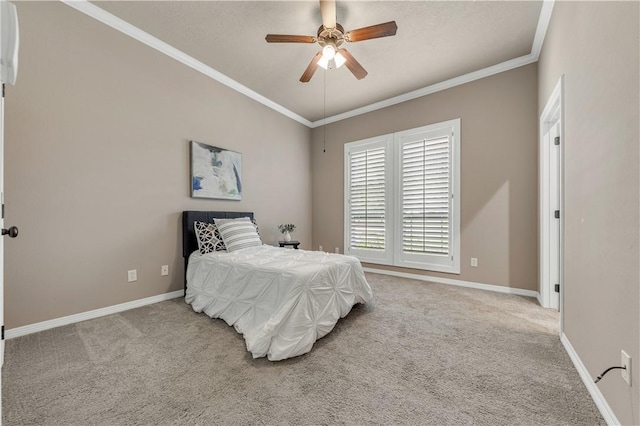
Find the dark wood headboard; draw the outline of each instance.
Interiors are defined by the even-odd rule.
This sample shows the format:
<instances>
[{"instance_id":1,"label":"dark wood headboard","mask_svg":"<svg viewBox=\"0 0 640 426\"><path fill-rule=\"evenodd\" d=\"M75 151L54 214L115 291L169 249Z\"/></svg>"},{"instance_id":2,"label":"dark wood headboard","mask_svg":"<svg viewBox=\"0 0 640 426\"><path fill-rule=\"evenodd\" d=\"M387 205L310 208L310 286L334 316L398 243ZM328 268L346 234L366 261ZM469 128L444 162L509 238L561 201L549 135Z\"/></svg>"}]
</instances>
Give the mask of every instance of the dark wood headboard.
<instances>
[{"instance_id":1,"label":"dark wood headboard","mask_svg":"<svg viewBox=\"0 0 640 426\"><path fill-rule=\"evenodd\" d=\"M213 223L214 219L228 218L229 219L241 217L248 217L252 219L254 218L253 212L234 212L212 211L182 211L182 231L183 251L185 279L184 284L185 294L186 296L186 288L187 284L186 279L187 266L189 256L196 250L198 250L198 246L194 228L194 222L197 221Z\"/></svg>"}]
</instances>

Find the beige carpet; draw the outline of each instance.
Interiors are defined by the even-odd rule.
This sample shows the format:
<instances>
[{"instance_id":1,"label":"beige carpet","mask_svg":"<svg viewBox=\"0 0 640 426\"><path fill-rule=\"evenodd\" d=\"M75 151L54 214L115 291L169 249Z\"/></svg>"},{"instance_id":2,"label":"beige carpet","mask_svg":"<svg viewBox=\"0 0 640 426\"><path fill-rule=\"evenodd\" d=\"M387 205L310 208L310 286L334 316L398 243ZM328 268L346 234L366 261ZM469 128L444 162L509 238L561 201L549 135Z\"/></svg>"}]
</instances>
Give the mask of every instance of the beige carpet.
<instances>
[{"instance_id":1,"label":"beige carpet","mask_svg":"<svg viewBox=\"0 0 640 426\"><path fill-rule=\"evenodd\" d=\"M561 425L592 425L605 424L558 339L557 313L540 308L533 299L377 275L366 274L375 294L373 304L358 306L306 355L279 362L251 358L240 335L222 321L194 313L182 298L7 341L3 378L3 420L5 425L113 425L308 424Z\"/></svg>"}]
</instances>

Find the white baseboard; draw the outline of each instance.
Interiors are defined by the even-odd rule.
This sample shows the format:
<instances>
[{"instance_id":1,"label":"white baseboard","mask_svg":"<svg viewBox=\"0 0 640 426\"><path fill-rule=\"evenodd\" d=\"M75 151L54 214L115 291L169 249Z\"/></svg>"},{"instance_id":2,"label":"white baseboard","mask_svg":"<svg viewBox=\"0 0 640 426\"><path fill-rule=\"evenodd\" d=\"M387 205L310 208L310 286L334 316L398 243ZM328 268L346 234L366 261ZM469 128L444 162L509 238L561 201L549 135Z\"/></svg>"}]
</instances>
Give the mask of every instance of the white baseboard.
<instances>
[{"instance_id":1,"label":"white baseboard","mask_svg":"<svg viewBox=\"0 0 640 426\"><path fill-rule=\"evenodd\" d=\"M620 423L611 409L606 400L594 382L580 358L563 332L560 339L566 350L597 407L608 425L620 425Z\"/></svg>"},{"instance_id":2,"label":"white baseboard","mask_svg":"<svg viewBox=\"0 0 640 426\"><path fill-rule=\"evenodd\" d=\"M162 294L107 307L54 319L6 330L4 338L9 339L26 335L70 324L100 317L156 303L184 296L184 290L179 290L173 292Z\"/></svg>"},{"instance_id":3,"label":"white baseboard","mask_svg":"<svg viewBox=\"0 0 640 426\"><path fill-rule=\"evenodd\" d=\"M536 291L502 286L459 280L424 275L370 268L363 268L364 271L374 273L401 277L437 283L472 288L503 293L513 294L522 296L531 297L539 299L539 293Z\"/></svg>"}]
</instances>

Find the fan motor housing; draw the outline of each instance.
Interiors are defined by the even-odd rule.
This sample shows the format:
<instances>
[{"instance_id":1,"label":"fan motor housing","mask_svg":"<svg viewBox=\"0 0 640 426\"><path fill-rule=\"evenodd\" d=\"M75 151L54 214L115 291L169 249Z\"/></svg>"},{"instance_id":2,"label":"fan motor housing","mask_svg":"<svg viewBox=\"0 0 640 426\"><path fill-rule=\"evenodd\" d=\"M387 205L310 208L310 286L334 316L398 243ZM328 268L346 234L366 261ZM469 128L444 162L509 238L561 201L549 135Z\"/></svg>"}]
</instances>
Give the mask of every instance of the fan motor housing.
<instances>
[{"instance_id":1,"label":"fan motor housing","mask_svg":"<svg viewBox=\"0 0 640 426\"><path fill-rule=\"evenodd\" d=\"M317 41L319 45L323 47L328 45L332 45L336 47L340 46L345 40L344 35L344 28L338 23L336 23L336 28L327 28L323 25L320 26L317 33Z\"/></svg>"}]
</instances>

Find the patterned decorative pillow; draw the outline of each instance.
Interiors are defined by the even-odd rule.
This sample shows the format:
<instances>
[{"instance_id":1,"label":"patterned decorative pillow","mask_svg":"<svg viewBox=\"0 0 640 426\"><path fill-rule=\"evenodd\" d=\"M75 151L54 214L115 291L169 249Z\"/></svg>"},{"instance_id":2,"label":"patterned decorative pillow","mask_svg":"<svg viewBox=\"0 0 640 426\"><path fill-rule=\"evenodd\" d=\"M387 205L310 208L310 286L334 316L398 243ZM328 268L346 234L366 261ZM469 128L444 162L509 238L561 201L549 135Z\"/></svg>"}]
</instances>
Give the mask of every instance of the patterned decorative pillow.
<instances>
[{"instance_id":1,"label":"patterned decorative pillow","mask_svg":"<svg viewBox=\"0 0 640 426\"><path fill-rule=\"evenodd\" d=\"M236 251L244 248L262 245L261 239L256 230L256 226L254 224L247 216L243 218L231 219L215 219L215 224L219 231L228 252Z\"/></svg>"},{"instance_id":2,"label":"patterned decorative pillow","mask_svg":"<svg viewBox=\"0 0 640 426\"><path fill-rule=\"evenodd\" d=\"M210 223L195 221L194 225L198 246L201 254L206 254L215 251L222 251L226 250L222 237L221 237L218 229L214 223Z\"/></svg>"}]
</instances>

